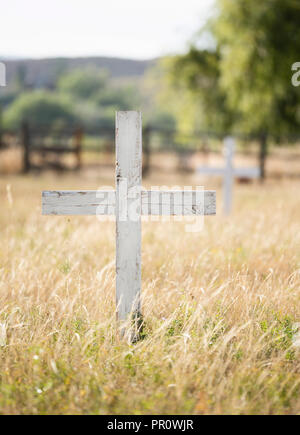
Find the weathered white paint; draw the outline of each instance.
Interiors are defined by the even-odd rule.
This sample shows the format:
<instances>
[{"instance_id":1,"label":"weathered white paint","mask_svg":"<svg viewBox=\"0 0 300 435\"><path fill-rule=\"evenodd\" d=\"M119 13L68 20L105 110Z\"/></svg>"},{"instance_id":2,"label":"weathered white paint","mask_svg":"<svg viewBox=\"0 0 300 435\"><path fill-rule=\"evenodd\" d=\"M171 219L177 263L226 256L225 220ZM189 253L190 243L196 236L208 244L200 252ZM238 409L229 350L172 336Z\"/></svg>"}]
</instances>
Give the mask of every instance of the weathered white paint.
<instances>
[{"instance_id":1,"label":"weathered white paint","mask_svg":"<svg viewBox=\"0 0 300 435\"><path fill-rule=\"evenodd\" d=\"M226 137L224 140L224 145L225 167L198 167L197 172L202 175L221 176L223 177L223 206L224 214L228 215L230 213L232 206L232 198L233 182L235 177L242 178L260 178L260 169L255 167L251 168L235 168L233 165L234 154L235 148L235 139L232 137Z\"/></svg>"},{"instance_id":2,"label":"weathered white paint","mask_svg":"<svg viewBox=\"0 0 300 435\"><path fill-rule=\"evenodd\" d=\"M142 156L142 121L140 112L128 111L128 112L116 112L116 301L118 309L118 319L125 320L129 312L139 313L140 309L141 269L141 204ZM139 199L139 204L135 209L137 216L135 222L129 216L134 199ZM120 207L127 202L126 213L125 217L121 212ZM129 191L134 188L137 189L135 193L135 198L130 198Z\"/></svg>"},{"instance_id":3,"label":"weathered white paint","mask_svg":"<svg viewBox=\"0 0 300 435\"><path fill-rule=\"evenodd\" d=\"M69 190L67 191L44 191L42 194L42 211L43 215L108 215L115 214L115 191L75 191Z\"/></svg>"},{"instance_id":4,"label":"weathered white paint","mask_svg":"<svg viewBox=\"0 0 300 435\"><path fill-rule=\"evenodd\" d=\"M260 168L256 167L258 168L252 167L254 168L245 168L241 167L243 168L234 168L234 173L235 177L242 178L259 178L261 174Z\"/></svg>"},{"instance_id":5,"label":"weathered white paint","mask_svg":"<svg viewBox=\"0 0 300 435\"><path fill-rule=\"evenodd\" d=\"M123 320L131 313L140 313L141 272L141 215L212 215L216 213L216 196L214 191L190 190L178 191L173 190L165 191L153 190L149 191L141 190L142 148L142 129L141 112L117 112L116 117L116 191L44 191L42 195L42 209L44 215L116 215L116 296L118 319Z\"/></svg>"},{"instance_id":6,"label":"weathered white paint","mask_svg":"<svg viewBox=\"0 0 300 435\"><path fill-rule=\"evenodd\" d=\"M181 191L171 190L165 191L149 190L151 191L142 190L141 195L141 215L148 215L214 215L216 212L216 200L214 191ZM115 208L116 204L115 195L115 191L72 191L44 191L42 195L42 213L45 215L115 215Z\"/></svg>"}]
</instances>

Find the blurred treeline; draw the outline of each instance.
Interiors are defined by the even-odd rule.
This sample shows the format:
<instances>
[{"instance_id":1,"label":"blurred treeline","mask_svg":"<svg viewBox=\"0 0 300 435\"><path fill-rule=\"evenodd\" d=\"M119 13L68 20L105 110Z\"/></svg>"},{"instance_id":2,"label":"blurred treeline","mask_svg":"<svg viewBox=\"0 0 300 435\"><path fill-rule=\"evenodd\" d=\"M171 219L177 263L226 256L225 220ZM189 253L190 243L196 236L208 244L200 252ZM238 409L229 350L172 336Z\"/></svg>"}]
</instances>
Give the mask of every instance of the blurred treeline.
<instances>
[{"instance_id":1,"label":"blurred treeline","mask_svg":"<svg viewBox=\"0 0 300 435\"><path fill-rule=\"evenodd\" d=\"M291 80L293 74L292 65L300 59L300 0L216 0L214 14L208 23L193 37L186 54L169 56L152 63L143 76L138 79L132 77L124 82L113 80L105 70L89 67L60 72L52 89L25 89L24 72L20 69L10 92L1 94L2 122L4 128L16 129L25 118L37 124L60 125L79 124L88 130L114 127L114 110L142 109L144 117L144 124L173 133L172 141L178 145L191 147L198 142L192 139L206 134L221 137L228 134L256 139L260 144L262 166L270 144L295 143L300 132L300 88L293 86Z\"/></svg>"},{"instance_id":2,"label":"blurred treeline","mask_svg":"<svg viewBox=\"0 0 300 435\"><path fill-rule=\"evenodd\" d=\"M300 58L300 0L217 0L212 18L195 36L186 54L167 58L162 61L165 83L161 89L168 89L167 93L162 92L164 103L175 116L179 130L189 133L201 130L222 134L230 133L239 136L255 137L260 142L261 168L264 172L264 162L269 144L280 144L295 143L300 135L300 88L292 85L293 66Z\"/></svg>"},{"instance_id":3,"label":"blurred treeline","mask_svg":"<svg viewBox=\"0 0 300 435\"><path fill-rule=\"evenodd\" d=\"M2 122L4 128L14 130L20 127L21 123L25 120L37 126L43 126L47 125L49 129L58 126L62 128L72 125L83 125L87 130L99 128L113 128L115 110L133 109L140 104L139 92L135 89L133 84L117 84L111 80L107 71L90 66L60 73L52 89L44 88L27 88L25 80L25 74L20 63L17 75L8 92L0 97L0 102L3 109Z\"/></svg>"}]
</instances>

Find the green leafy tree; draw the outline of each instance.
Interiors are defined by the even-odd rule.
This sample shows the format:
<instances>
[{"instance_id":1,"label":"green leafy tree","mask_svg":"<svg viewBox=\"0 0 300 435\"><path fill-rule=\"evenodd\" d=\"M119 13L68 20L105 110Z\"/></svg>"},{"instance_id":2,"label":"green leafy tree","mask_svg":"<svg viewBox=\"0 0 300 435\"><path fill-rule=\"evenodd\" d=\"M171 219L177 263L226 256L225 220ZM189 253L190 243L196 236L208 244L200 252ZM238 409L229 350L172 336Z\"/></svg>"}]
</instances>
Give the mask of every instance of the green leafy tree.
<instances>
[{"instance_id":1,"label":"green leafy tree","mask_svg":"<svg viewBox=\"0 0 300 435\"><path fill-rule=\"evenodd\" d=\"M133 86L111 86L100 90L96 95L94 99L100 107L104 107L105 108L109 107L115 110L132 110L140 105L140 98L138 93Z\"/></svg>"},{"instance_id":2,"label":"green leafy tree","mask_svg":"<svg viewBox=\"0 0 300 435\"><path fill-rule=\"evenodd\" d=\"M88 99L93 98L98 94L100 90L104 90L107 86L108 78L106 71L95 69L97 68L91 68L79 69L73 70L73 71L62 75L59 79L57 85L58 92L64 93L72 96L72 98L84 99Z\"/></svg>"},{"instance_id":3,"label":"green leafy tree","mask_svg":"<svg viewBox=\"0 0 300 435\"><path fill-rule=\"evenodd\" d=\"M186 55L171 57L169 65L169 75L173 89L175 93L188 94L186 97L178 101L179 107L186 99L192 102L192 108L197 115L193 125L194 132L201 131L211 131L218 134L225 134L232 129L237 115L234 110L231 110L228 105L226 92L221 88L220 53L216 51L200 50L192 46Z\"/></svg>"},{"instance_id":4,"label":"green leafy tree","mask_svg":"<svg viewBox=\"0 0 300 435\"><path fill-rule=\"evenodd\" d=\"M85 132L93 134L99 134L100 129L109 130L113 131L115 123L115 110L110 107L99 107L95 101L85 101L81 100L73 105L74 112L78 118L79 122L84 128Z\"/></svg>"},{"instance_id":5,"label":"green leafy tree","mask_svg":"<svg viewBox=\"0 0 300 435\"><path fill-rule=\"evenodd\" d=\"M10 128L14 129L19 127L24 120L37 126L42 125L46 125L51 128L58 124L65 125L73 124L78 120L73 112L71 103L66 98L46 91L36 91L29 93L24 93L13 102L4 113L4 126Z\"/></svg>"},{"instance_id":6,"label":"green leafy tree","mask_svg":"<svg viewBox=\"0 0 300 435\"><path fill-rule=\"evenodd\" d=\"M26 65L22 63L20 63L17 68L16 72L15 81L15 88L19 91L21 91L25 89L26 87Z\"/></svg>"},{"instance_id":7,"label":"green leafy tree","mask_svg":"<svg viewBox=\"0 0 300 435\"><path fill-rule=\"evenodd\" d=\"M298 88L291 86L291 67L299 59L300 53L299 25L300 21L300 3L296 0L218 0L219 13L210 26L215 37L221 54L220 65L222 87L228 96L229 106L237 109L240 113L239 125L243 130L261 136L261 169L264 174L264 162L267 151L267 146L270 139L282 141L288 136L299 132L300 122L300 93Z\"/></svg>"},{"instance_id":8,"label":"green leafy tree","mask_svg":"<svg viewBox=\"0 0 300 435\"><path fill-rule=\"evenodd\" d=\"M58 82L57 89L61 95L66 95L72 99L74 111L82 124L88 131L95 132L101 128L114 130L115 110L128 110L136 108L139 104L139 98L137 93L132 86L117 86L109 81L107 72L93 68L86 68L84 69L78 69L62 75Z\"/></svg>"},{"instance_id":9,"label":"green leafy tree","mask_svg":"<svg viewBox=\"0 0 300 435\"><path fill-rule=\"evenodd\" d=\"M209 127L218 132L240 132L254 135L260 138L261 150L260 154L262 176L265 172L265 159L270 141L281 143L293 135L299 133L300 121L300 90L291 84L292 65L299 60L300 52L299 26L300 20L300 3L296 0L217 0L217 14L206 27L213 39L215 45L210 51L200 50L194 47L185 55L173 58L169 74L175 84L182 83L192 96L192 100L200 113L199 122L203 128Z\"/></svg>"}]
</instances>

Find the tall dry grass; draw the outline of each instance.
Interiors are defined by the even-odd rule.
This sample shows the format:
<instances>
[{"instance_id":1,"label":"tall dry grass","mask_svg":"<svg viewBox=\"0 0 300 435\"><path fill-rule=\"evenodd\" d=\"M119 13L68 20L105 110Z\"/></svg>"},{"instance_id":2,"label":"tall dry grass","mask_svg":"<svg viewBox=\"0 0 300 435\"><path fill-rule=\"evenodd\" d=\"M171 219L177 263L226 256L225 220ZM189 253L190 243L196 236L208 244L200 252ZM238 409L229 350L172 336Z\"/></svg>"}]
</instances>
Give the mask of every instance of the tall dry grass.
<instances>
[{"instance_id":1,"label":"tall dry grass","mask_svg":"<svg viewBox=\"0 0 300 435\"><path fill-rule=\"evenodd\" d=\"M60 188L93 188L112 181L112 173L109 179L78 178L71 175L58 179L51 175L40 177L7 176L0 179L0 235L0 410L1 414L100 413L123 414L172 413L219 414L263 414L300 413L300 335L297 323L300 319L300 227L299 181L284 181L260 187L256 185L236 186L235 207L232 217L226 218L219 214L215 217L206 218L204 230L197 234L185 232L184 223L143 223L143 312L145 323L142 340L131 345L116 334L114 295L115 273L114 269L115 241L114 224L98 222L94 217L41 217L40 195L41 189ZM166 176L155 174L149 184L166 184ZM170 183L183 184L190 181L175 175ZM222 195L218 189L218 205ZM213 179L206 187L213 188Z\"/></svg>"}]
</instances>

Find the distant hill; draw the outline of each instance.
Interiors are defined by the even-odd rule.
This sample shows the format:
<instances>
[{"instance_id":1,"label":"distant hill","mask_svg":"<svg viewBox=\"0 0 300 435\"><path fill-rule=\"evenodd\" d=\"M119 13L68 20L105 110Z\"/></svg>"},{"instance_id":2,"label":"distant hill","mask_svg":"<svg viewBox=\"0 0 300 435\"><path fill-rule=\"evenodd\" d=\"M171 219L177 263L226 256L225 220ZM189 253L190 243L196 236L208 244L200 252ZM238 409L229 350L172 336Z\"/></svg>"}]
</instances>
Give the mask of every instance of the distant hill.
<instances>
[{"instance_id":1,"label":"distant hill","mask_svg":"<svg viewBox=\"0 0 300 435\"><path fill-rule=\"evenodd\" d=\"M27 88L53 88L59 75L63 72L78 68L84 68L88 66L92 66L101 69L106 69L112 78L121 79L127 78L142 77L147 69L156 62L153 60L149 60L143 61L119 58L101 57L84 57L80 58L60 58L38 59L23 59L5 60L7 71L7 78L8 88L10 83L14 83L17 77L21 78Z\"/></svg>"}]
</instances>

